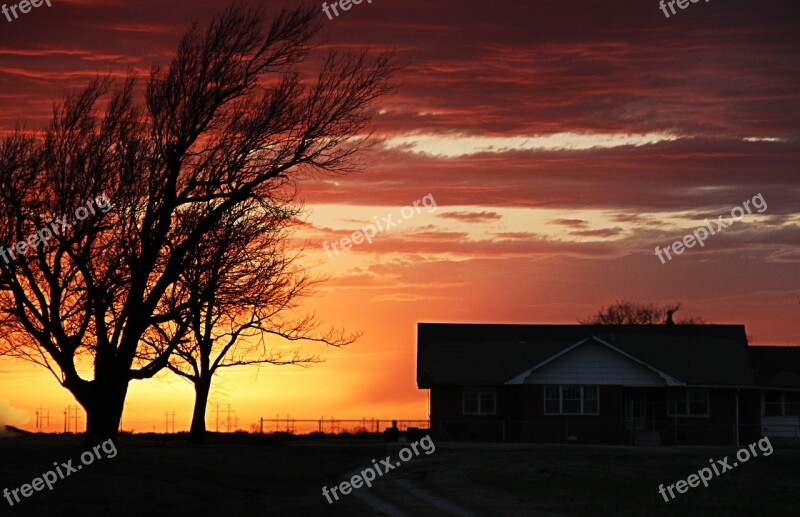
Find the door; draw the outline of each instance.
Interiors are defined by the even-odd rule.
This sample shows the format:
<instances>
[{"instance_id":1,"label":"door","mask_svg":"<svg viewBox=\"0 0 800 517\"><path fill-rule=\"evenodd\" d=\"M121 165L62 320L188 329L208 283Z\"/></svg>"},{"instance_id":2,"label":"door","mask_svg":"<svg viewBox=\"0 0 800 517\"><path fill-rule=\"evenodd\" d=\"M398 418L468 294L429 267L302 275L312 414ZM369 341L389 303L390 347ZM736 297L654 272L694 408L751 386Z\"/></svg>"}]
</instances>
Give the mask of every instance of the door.
<instances>
[{"instance_id":1,"label":"door","mask_svg":"<svg viewBox=\"0 0 800 517\"><path fill-rule=\"evenodd\" d=\"M647 416L646 405L646 393L645 389L639 388L631 388L626 390L626 429L631 430L646 430L646 420Z\"/></svg>"}]
</instances>

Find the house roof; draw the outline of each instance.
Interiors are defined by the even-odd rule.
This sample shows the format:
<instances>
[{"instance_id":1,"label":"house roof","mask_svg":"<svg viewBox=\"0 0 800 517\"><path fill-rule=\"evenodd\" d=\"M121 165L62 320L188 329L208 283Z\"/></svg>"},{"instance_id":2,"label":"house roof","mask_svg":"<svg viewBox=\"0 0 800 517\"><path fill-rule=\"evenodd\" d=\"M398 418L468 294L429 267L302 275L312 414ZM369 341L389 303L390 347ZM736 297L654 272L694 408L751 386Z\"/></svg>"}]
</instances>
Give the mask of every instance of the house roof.
<instances>
[{"instance_id":1,"label":"house roof","mask_svg":"<svg viewBox=\"0 0 800 517\"><path fill-rule=\"evenodd\" d=\"M564 349L540 363L528 369L511 379L506 381L505 384L524 384L529 376L534 372L563 356L575 349L587 343L594 342L613 351L626 358L627 360L640 365L660 377L667 385L674 386L679 386L685 384L680 381L641 360L634 357L622 350L599 338L593 336L590 338L586 338Z\"/></svg>"},{"instance_id":2,"label":"house roof","mask_svg":"<svg viewBox=\"0 0 800 517\"><path fill-rule=\"evenodd\" d=\"M759 385L768 387L800 388L800 347L794 346L753 346L748 349L756 380Z\"/></svg>"},{"instance_id":3,"label":"house roof","mask_svg":"<svg viewBox=\"0 0 800 517\"><path fill-rule=\"evenodd\" d=\"M501 385L525 371L585 339L594 337L605 342L622 352L688 385L725 386L749 386L755 383L747 353L747 342L744 325L515 325L419 323L418 328L417 380L419 388L428 388L437 385Z\"/></svg>"}]
</instances>

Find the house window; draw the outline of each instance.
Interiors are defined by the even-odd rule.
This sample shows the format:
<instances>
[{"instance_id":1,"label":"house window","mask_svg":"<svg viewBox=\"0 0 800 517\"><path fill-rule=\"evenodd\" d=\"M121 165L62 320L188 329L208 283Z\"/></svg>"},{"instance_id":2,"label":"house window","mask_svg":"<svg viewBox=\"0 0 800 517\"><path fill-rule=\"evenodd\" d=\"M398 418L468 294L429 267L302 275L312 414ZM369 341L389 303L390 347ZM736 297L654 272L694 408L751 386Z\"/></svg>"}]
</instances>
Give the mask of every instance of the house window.
<instances>
[{"instance_id":1,"label":"house window","mask_svg":"<svg viewBox=\"0 0 800 517\"><path fill-rule=\"evenodd\" d=\"M545 386L545 414L557 414L561 412L560 397L560 386Z\"/></svg>"},{"instance_id":2,"label":"house window","mask_svg":"<svg viewBox=\"0 0 800 517\"><path fill-rule=\"evenodd\" d=\"M563 414L588 415L599 414L599 409L598 386L570 385L546 385L544 392L545 398L544 405L544 410L545 414Z\"/></svg>"},{"instance_id":3,"label":"house window","mask_svg":"<svg viewBox=\"0 0 800 517\"><path fill-rule=\"evenodd\" d=\"M496 392L494 388L464 388L462 393L463 397L463 414L480 415L492 415L496 414Z\"/></svg>"},{"instance_id":4,"label":"house window","mask_svg":"<svg viewBox=\"0 0 800 517\"><path fill-rule=\"evenodd\" d=\"M783 409L782 392L776 391L767 391L765 394L765 416L783 416Z\"/></svg>"},{"instance_id":5,"label":"house window","mask_svg":"<svg viewBox=\"0 0 800 517\"><path fill-rule=\"evenodd\" d=\"M784 392L784 414L787 416L800 416L800 393L796 392Z\"/></svg>"},{"instance_id":6,"label":"house window","mask_svg":"<svg viewBox=\"0 0 800 517\"><path fill-rule=\"evenodd\" d=\"M765 407L764 405L765 416L800 416L800 392L767 391L765 394Z\"/></svg>"},{"instance_id":7,"label":"house window","mask_svg":"<svg viewBox=\"0 0 800 517\"><path fill-rule=\"evenodd\" d=\"M709 399L709 393L707 389L681 389L669 391L668 416L701 416L705 417L709 416L709 410L710 406Z\"/></svg>"}]
</instances>

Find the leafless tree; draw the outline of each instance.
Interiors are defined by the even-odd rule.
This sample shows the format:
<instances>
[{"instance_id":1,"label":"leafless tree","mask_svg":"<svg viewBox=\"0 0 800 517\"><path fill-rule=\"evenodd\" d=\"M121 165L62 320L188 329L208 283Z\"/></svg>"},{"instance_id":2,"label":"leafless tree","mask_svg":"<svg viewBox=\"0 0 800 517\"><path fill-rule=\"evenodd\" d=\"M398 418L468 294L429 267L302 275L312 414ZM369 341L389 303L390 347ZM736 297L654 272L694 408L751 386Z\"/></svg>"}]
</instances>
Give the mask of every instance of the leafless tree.
<instances>
[{"instance_id":1,"label":"leafless tree","mask_svg":"<svg viewBox=\"0 0 800 517\"><path fill-rule=\"evenodd\" d=\"M0 143L0 243L13 246L46 225L48 214L61 216L104 193L114 206L64 230L48 242L9 261L0 260L0 349L48 368L87 411L87 438L91 441L116 436L130 380L150 378L168 365L172 352L183 342L187 330L182 308L164 302L181 295L180 277L191 254L226 215L245 204L269 206L310 174L347 172L359 166L357 155L368 144L372 103L392 90L393 57L389 53L326 54L313 81L301 80L311 49L310 41L319 29L317 12L313 7L282 11L267 25L264 13L254 8L230 7L203 30L194 25L183 37L170 66L152 68L142 107L133 102L137 82L134 76L115 86L105 79L96 80L55 107L51 124L38 134L21 127ZM142 361L143 337L170 326L171 338L161 353Z\"/></svg>"},{"instance_id":2,"label":"leafless tree","mask_svg":"<svg viewBox=\"0 0 800 517\"><path fill-rule=\"evenodd\" d=\"M173 321L169 328L159 328L145 337L154 355L159 356L173 339L170 329L188 328L188 337L177 346L168 366L171 371L194 384L195 402L189 438L194 443L203 443L206 431L205 414L213 376L222 368L261 364L307 366L320 361L318 355L302 355L298 349L277 348L270 338L276 338L279 342L314 341L337 347L352 343L359 336L332 329L321 333L313 314L298 315L295 311L303 298L309 295L315 282L297 262L302 250L290 250L287 244L290 240L288 231L301 209L273 204L269 206L245 205L225 214L221 222L205 236L198 247L189 254L187 266L181 275L176 295L165 300L170 306L165 312L180 314L186 321Z\"/></svg>"},{"instance_id":3,"label":"leafless tree","mask_svg":"<svg viewBox=\"0 0 800 517\"><path fill-rule=\"evenodd\" d=\"M602 308L595 314L586 318L578 320L579 324L590 325L653 325L671 322L671 315L680 309L681 304L661 305L653 303L643 303L624 301L615 301L614 303ZM675 321L674 324L704 324L706 323L701 317L693 317Z\"/></svg>"}]
</instances>

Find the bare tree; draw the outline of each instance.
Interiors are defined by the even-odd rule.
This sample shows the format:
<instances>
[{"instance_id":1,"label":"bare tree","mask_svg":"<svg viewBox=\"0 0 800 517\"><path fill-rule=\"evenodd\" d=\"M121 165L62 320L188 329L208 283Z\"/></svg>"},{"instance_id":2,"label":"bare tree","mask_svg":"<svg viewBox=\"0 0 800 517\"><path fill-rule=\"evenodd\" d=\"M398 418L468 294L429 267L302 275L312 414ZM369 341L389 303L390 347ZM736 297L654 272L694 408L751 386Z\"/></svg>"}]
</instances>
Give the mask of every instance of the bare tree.
<instances>
[{"instance_id":1,"label":"bare tree","mask_svg":"<svg viewBox=\"0 0 800 517\"><path fill-rule=\"evenodd\" d=\"M195 402L189 438L194 443L203 443L206 430L205 415L213 375L223 368L261 364L307 366L320 361L317 355L302 355L297 349L287 350L269 346L268 338L277 338L279 342L314 341L337 347L352 343L359 335L332 330L318 332L318 326L313 315L298 315L294 313L301 299L309 295L315 283L297 263L301 251L288 250L289 235L287 231L300 209L274 205L268 206L244 206L234 212L227 213L219 224L188 257L188 264L181 276L177 296L166 300L172 306L167 310L181 315L186 321L175 321L171 328L189 328L188 339L180 343L171 357L168 369L194 384ZM173 338L168 329L159 329L148 342L156 356L162 353Z\"/></svg>"},{"instance_id":2,"label":"bare tree","mask_svg":"<svg viewBox=\"0 0 800 517\"><path fill-rule=\"evenodd\" d=\"M185 308L165 302L180 295L180 278L189 255L229 212L249 203L267 207L309 174L345 172L357 167L356 156L369 142L370 105L390 91L393 59L390 54L325 55L315 80L303 83L299 69L308 58L311 39L318 30L316 10L310 7L280 12L268 26L261 10L231 6L204 30L193 26L181 40L171 66L152 68L142 110L134 104L135 76L114 87L108 80L96 80L55 108L51 124L39 134L20 128L0 143L0 244L22 242L48 224L47 215L69 214L85 202L104 194L114 203L109 213L95 215L61 230L48 241L9 261L0 260L0 349L46 367L87 411L87 438L91 441L116 436L130 380L150 378L169 364L170 356L186 336ZM142 337L169 328L170 341L160 354L142 360Z\"/></svg>"},{"instance_id":3,"label":"bare tree","mask_svg":"<svg viewBox=\"0 0 800 517\"><path fill-rule=\"evenodd\" d=\"M578 320L578 323L586 325L643 325L672 324L672 315L680 309L681 304L661 305L653 303L643 303L624 301L615 301L614 303L602 308L595 314L586 318ZM693 317L675 321L674 324L704 324L706 323L701 317Z\"/></svg>"}]
</instances>

